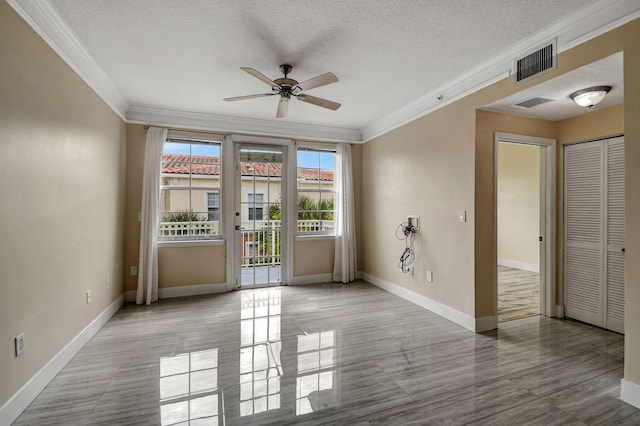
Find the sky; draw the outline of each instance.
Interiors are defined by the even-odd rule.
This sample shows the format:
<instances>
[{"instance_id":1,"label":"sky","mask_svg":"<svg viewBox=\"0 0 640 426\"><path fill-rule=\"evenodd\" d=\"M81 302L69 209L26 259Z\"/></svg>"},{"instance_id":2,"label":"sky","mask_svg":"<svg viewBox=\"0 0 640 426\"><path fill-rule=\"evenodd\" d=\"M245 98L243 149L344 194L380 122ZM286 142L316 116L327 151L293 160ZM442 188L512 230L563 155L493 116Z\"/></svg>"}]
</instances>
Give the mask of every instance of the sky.
<instances>
[{"instance_id":1,"label":"sky","mask_svg":"<svg viewBox=\"0 0 640 426\"><path fill-rule=\"evenodd\" d=\"M320 167L323 170L334 170L334 154L314 151L298 151L298 167L316 168ZM220 147L216 145L196 144L191 145L192 155L220 156ZM180 143L168 142L164 144L164 154L189 154L189 145Z\"/></svg>"}]
</instances>

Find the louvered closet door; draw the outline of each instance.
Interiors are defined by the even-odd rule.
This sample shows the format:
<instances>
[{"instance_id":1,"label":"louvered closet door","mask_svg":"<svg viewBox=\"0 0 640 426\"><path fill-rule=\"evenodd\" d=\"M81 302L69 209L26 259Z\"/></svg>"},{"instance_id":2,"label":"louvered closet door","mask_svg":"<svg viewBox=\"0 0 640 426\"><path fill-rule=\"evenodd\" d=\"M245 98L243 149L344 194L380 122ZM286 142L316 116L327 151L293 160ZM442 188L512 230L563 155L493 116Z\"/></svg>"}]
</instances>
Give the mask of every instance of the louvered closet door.
<instances>
[{"instance_id":1,"label":"louvered closet door","mask_svg":"<svg viewBox=\"0 0 640 426\"><path fill-rule=\"evenodd\" d=\"M564 288L566 316L622 333L624 332L624 305L625 299L624 274L625 214L624 178L624 138L620 137L607 140L573 145L565 148L565 250Z\"/></svg>"},{"instance_id":2,"label":"louvered closet door","mask_svg":"<svg viewBox=\"0 0 640 426\"><path fill-rule=\"evenodd\" d=\"M565 148L564 180L565 188L565 227L564 290L565 316L603 327L603 233L603 144L595 142L572 145Z\"/></svg>"},{"instance_id":3,"label":"louvered closet door","mask_svg":"<svg viewBox=\"0 0 640 426\"><path fill-rule=\"evenodd\" d=\"M624 180L624 141L622 137L607 141L606 157L607 172L606 195L607 204L606 219L606 239L607 243L606 258L606 271L605 292L606 296L605 315L605 328L622 333L624 332L624 304L625 298L624 279L625 211Z\"/></svg>"}]
</instances>

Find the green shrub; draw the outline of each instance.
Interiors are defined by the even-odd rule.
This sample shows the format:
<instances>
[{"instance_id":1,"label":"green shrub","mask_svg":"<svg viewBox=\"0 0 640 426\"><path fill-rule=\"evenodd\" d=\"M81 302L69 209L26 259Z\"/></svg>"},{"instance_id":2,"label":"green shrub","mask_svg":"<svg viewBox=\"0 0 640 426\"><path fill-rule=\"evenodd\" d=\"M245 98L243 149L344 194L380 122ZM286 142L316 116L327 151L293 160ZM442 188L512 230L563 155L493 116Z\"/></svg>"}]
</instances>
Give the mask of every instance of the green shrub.
<instances>
[{"instance_id":1,"label":"green shrub","mask_svg":"<svg viewBox=\"0 0 640 426\"><path fill-rule=\"evenodd\" d=\"M190 211L185 210L183 211L179 211L166 214L162 217L162 222L188 222L205 221L206 217L197 213Z\"/></svg>"}]
</instances>

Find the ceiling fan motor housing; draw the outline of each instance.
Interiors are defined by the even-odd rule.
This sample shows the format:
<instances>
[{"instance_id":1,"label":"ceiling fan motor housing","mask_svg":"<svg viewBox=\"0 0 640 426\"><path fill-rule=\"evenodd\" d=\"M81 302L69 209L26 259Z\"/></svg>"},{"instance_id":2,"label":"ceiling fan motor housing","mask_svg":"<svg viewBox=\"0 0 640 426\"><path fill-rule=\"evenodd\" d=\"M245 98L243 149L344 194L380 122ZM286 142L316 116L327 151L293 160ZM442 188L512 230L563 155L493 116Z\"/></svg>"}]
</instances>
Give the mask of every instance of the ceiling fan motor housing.
<instances>
[{"instance_id":1,"label":"ceiling fan motor housing","mask_svg":"<svg viewBox=\"0 0 640 426\"><path fill-rule=\"evenodd\" d=\"M288 64L283 64L281 65L280 66L280 70L285 76L285 78L290 73L292 69L292 65Z\"/></svg>"}]
</instances>

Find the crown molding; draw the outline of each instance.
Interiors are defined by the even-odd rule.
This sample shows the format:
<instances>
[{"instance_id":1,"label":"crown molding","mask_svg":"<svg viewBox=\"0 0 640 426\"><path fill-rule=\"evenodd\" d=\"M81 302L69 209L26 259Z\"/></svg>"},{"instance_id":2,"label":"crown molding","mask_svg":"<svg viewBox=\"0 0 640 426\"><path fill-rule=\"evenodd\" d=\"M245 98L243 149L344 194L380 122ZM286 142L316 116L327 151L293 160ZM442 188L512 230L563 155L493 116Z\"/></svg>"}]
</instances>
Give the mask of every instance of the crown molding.
<instances>
[{"instance_id":1,"label":"crown molding","mask_svg":"<svg viewBox=\"0 0 640 426\"><path fill-rule=\"evenodd\" d=\"M6 1L58 55L101 97L114 112L124 119L128 105L127 100L118 88L95 61L66 23L48 1L30 1L8 0Z\"/></svg>"},{"instance_id":2,"label":"crown molding","mask_svg":"<svg viewBox=\"0 0 640 426\"><path fill-rule=\"evenodd\" d=\"M280 137L296 139L311 139L316 141L362 143L362 135L359 129L342 128L318 125L253 119L204 113L182 111L140 106L130 106L126 115L127 122L183 129L191 129L206 130L225 133L234 133L265 136Z\"/></svg>"},{"instance_id":3,"label":"crown molding","mask_svg":"<svg viewBox=\"0 0 640 426\"><path fill-rule=\"evenodd\" d=\"M565 51L633 20L640 17L640 5L638 0L601 0L559 21L524 39L498 55L474 68L446 85L434 90L399 109L370 123L362 129L364 143L449 104L511 75L514 59L523 53L539 47L557 37L558 53Z\"/></svg>"}]
</instances>

